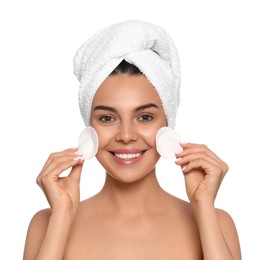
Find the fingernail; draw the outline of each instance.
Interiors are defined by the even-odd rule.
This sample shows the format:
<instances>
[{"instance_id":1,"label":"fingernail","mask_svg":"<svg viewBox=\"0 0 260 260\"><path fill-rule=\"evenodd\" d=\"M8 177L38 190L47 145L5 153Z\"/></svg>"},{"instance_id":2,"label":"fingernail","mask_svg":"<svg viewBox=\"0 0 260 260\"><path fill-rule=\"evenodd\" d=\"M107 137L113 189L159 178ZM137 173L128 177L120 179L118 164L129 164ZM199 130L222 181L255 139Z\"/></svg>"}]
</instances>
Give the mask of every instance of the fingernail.
<instances>
[{"instance_id":1,"label":"fingernail","mask_svg":"<svg viewBox=\"0 0 260 260\"><path fill-rule=\"evenodd\" d=\"M182 148L181 150L179 150L175 153L178 154L179 154L183 152Z\"/></svg>"},{"instance_id":2,"label":"fingernail","mask_svg":"<svg viewBox=\"0 0 260 260\"><path fill-rule=\"evenodd\" d=\"M77 151L73 153L76 155L81 156L83 155L83 154Z\"/></svg>"},{"instance_id":3,"label":"fingernail","mask_svg":"<svg viewBox=\"0 0 260 260\"><path fill-rule=\"evenodd\" d=\"M181 160L182 160L182 158L178 158L174 161L177 162Z\"/></svg>"},{"instance_id":4,"label":"fingernail","mask_svg":"<svg viewBox=\"0 0 260 260\"><path fill-rule=\"evenodd\" d=\"M85 159L81 156L77 156L79 157L75 157L73 160L77 161L78 160L83 160Z\"/></svg>"}]
</instances>

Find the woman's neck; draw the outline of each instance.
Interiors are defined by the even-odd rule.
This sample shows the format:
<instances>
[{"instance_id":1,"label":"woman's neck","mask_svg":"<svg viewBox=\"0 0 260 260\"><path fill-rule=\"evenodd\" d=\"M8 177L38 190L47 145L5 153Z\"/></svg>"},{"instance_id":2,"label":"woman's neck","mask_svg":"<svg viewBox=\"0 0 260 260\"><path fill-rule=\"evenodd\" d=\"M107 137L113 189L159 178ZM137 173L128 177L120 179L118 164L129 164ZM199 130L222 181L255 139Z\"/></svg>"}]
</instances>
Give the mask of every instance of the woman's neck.
<instances>
[{"instance_id":1,"label":"woman's neck","mask_svg":"<svg viewBox=\"0 0 260 260\"><path fill-rule=\"evenodd\" d=\"M163 206L162 201L165 200L161 197L165 197L166 193L160 186L156 177L155 170L154 170L142 179L138 181L131 183L123 183L117 180L112 177L107 173L105 182L104 186L98 196L103 199L101 201L102 207L104 207L109 211L111 211L120 214L135 215L142 214L146 212L155 211L161 210Z\"/></svg>"}]
</instances>

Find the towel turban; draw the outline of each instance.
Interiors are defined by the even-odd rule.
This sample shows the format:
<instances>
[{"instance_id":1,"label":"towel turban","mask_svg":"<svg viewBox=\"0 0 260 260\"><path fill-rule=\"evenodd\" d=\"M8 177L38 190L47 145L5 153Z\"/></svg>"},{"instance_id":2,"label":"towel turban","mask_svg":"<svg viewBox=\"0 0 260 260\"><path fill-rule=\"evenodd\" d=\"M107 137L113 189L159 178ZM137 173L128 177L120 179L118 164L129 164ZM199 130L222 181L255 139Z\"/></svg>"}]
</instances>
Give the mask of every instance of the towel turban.
<instances>
[{"instance_id":1,"label":"towel turban","mask_svg":"<svg viewBox=\"0 0 260 260\"><path fill-rule=\"evenodd\" d=\"M102 83L119 64L124 60L136 66L142 72L155 88L161 100L166 115L168 126L174 128L175 126L176 114L180 98L180 67L178 54L174 43L170 36L163 28L148 22L135 20L131 20L112 25L105 28L95 34L77 50L74 59L74 73L77 77L80 83L79 92L79 105L82 117L86 126L90 126L90 117L92 102L95 94L97 90Z\"/></svg>"}]
</instances>

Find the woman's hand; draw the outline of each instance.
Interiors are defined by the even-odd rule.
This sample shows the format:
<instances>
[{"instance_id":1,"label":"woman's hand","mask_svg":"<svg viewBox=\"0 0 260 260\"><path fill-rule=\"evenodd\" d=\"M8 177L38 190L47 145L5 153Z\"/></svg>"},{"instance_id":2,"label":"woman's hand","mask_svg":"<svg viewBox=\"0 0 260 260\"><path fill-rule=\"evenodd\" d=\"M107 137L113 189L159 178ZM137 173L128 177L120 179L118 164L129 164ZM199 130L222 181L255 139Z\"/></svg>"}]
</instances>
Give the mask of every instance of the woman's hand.
<instances>
[{"instance_id":1,"label":"woman's hand","mask_svg":"<svg viewBox=\"0 0 260 260\"><path fill-rule=\"evenodd\" d=\"M81 173L84 160L77 152L77 149L68 149L64 151L51 154L45 164L42 170L38 176L36 182L42 189L52 209L52 210L67 209L76 211L80 200L79 186ZM71 168L69 175L65 177L59 177L61 173L70 168Z\"/></svg>"},{"instance_id":2,"label":"woman's hand","mask_svg":"<svg viewBox=\"0 0 260 260\"><path fill-rule=\"evenodd\" d=\"M175 155L177 157L176 164L181 166L185 178L186 190L189 199L191 203L201 203L205 202L213 204L217 194L218 190L223 179L228 170L228 165L215 155L207 146L203 145L194 144L188 143L190 144L181 144L183 151Z\"/></svg>"}]
</instances>

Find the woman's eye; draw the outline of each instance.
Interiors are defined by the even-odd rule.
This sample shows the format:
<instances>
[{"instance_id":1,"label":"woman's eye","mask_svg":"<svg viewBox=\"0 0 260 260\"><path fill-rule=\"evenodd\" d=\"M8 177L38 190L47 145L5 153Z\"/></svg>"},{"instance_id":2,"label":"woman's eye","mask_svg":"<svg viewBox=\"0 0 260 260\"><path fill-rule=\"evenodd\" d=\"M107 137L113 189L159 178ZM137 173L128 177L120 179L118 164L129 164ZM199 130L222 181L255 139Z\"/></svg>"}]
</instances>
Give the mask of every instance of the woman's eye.
<instances>
[{"instance_id":1,"label":"woman's eye","mask_svg":"<svg viewBox=\"0 0 260 260\"><path fill-rule=\"evenodd\" d=\"M145 115L147 114L140 116L139 119L141 121L150 121L154 118L150 115Z\"/></svg>"},{"instance_id":2,"label":"woman's eye","mask_svg":"<svg viewBox=\"0 0 260 260\"><path fill-rule=\"evenodd\" d=\"M105 123L109 123L114 121L114 118L112 116L106 115L107 116L102 116L98 119L102 122Z\"/></svg>"}]
</instances>

